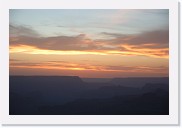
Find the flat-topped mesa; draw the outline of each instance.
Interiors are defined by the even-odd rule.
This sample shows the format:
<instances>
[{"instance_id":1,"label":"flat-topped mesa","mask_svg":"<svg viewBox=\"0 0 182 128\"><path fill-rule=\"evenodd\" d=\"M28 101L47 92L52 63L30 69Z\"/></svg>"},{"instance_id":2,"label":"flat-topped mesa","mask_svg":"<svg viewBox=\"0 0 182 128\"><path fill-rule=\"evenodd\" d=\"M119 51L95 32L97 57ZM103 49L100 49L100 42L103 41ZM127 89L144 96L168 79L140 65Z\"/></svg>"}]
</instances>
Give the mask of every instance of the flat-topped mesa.
<instances>
[{"instance_id":1,"label":"flat-topped mesa","mask_svg":"<svg viewBox=\"0 0 182 128\"><path fill-rule=\"evenodd\" d=\"M10 79L15 79L13 78L20 79L32 80L39 81L44 80L45 83L46 81L49 82L53 82L53 80L54 80L58 81L62 83L63 82L83 82L80 77L76 76L10 76Z\"/></svg>"},{"instance_id":2,"label":"flat-topped mesa","mask_svg":"<svg viewBox=\"0 0 182 128\"><path fill-rule=\"evenodd\" d=\"M81 85L79 86L83 85L83 82L80 77L76 76L52 76L48 77L46 81L52 81L55 83L53 84L66 85L64 86L68 85L66 86L73 85L77 86Z\"/></svg>"},{"instance_id":3,"label":"flat-topped mesa","mask_svg":"<svg viewBox=\"0 0 182 128\"><path fill-rule=\"evenodd\" d=\"M10 76L10 83L11 89L16 89L16 90L20 89L20 90L24 89L29 90L27 89L33 90L31 89L36 90L49 89L67 89L71 88L74 89L78 89L84 87L84 82L77 76Z\"/></svg>"},{"instance_id":4,"label":"flat-topped mesa","mask_svg":"<svg viewBox=\"0 0 182 128\"><path fill-rule=\"evenodd\" d=\"M45 81L49 81L54 82L52 81L57 82L60 84L65 84L63 83L68 84L82 83L83 82L80 77L76 76L36 76L37 78L35 79L45 79Z\"/></svg>"}]
</instances>

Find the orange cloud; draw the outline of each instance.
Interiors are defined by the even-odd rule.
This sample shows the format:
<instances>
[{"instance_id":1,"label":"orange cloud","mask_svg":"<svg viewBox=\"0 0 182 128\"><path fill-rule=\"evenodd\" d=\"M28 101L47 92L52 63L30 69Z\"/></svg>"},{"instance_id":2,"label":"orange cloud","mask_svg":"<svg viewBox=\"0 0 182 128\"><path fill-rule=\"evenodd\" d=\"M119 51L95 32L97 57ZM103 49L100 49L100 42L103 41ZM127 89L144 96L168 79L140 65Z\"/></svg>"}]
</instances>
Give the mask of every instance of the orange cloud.
<instances>
[{"instance_id":1,"label":"orange cloud","mask_svg":"<svg viewBox=\"0 0 182 128\"><path fill-rule=\"evenodd\" d=\"M101 34L106 36L106 39L94 40L89 38L86 34L82 34L75 36L67 36L45 37L35 37L25 35L13 36L10 35L10 53L19 53L34 54L38 54L69 55L82 55L86 54L97 55L122 55L127 56L131 55L138 56L146 56L158 58L168 58L169 46L169 31L167 30L156 30L158 31L153 31L140 33L136 34L127 34L109 33L105 32L101 33ZM33 32L28 29L25 30L33 34ZM107 37L113 37L112 39ZM20 28L23 29L24 31L24 28Z\"/></svg>"},{"instance_id":2,"label":"orange cloud","mask_svg":"<svg viewBox=\"0 0 182 128\"><path fill-rule=\"evenodd\" d=\"M121 45L121 47L125 48L128 54L130 54L130 53L134 55L140 55L153 57L160 58L168 58L169 56L168 51L169 53L169 48L158 48L154 49L142 47L134 45L129 45L125 44L127 45ZM154 44L145 44L145 46L152 46L156 44Z\"/></svg>"}]
</instances>

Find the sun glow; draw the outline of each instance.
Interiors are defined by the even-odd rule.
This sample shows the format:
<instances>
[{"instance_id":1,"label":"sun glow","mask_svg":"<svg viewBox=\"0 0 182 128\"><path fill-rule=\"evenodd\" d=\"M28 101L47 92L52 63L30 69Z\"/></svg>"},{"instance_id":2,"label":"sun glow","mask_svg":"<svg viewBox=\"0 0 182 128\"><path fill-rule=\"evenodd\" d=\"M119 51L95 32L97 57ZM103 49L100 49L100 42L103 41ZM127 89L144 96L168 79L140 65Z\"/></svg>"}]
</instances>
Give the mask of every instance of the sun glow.
<instances>
[{"instance_id":1,"label":"sun glow","mask_svg":"<svg viewBox=\"0 0 182 128\"><path fill-rule=\"evenodd\" d=\"M57 55L82 55L86 54L99 55L106 55L105 53L92 51L63 51L53 50L39 49L35 47L31 46L23 45L19 45L21 46L10 46L10 53L20 53L33 54L37 54L52 55L50 54Z\"/></svg>"},{"instance_id":2,"label":"sun glow","mask_svg":"<svg viewBox=\"0 0 182 128\"><path fill-rule=\"evenodd\" d=\"M151 49L147 48L143 49L136 48L134 49L130 46L126 46L124 47L128 50L118 51L120 50L97 50L79 51L70 50L68 51L58 50L54 50L40 49L36 47L25 45L20 45L16 46L10 46L10 53L17 53L34 54L51 55L114 55L131 56L147 56L157 58L168 58L168 54L165 52L168 52L168 48L160 49Z\"/></svg>"},{"instance_id":3,"label":"sun glow","mask_svg":"<svg viewBox=\"0 0 182 128\"><path fill-rule=\"evenodd\" d=\"M111 72L151 72L166 72L167 67L157 67L139 66L123 66L125 65L115 66L99 65L81 64L76 63L62 62L49 62L33 63L29 63L29 64L21 62L11 62L10 60L10 67L13 68L18 68L35 69L39 69L56 70L67 70L90 71L94 71Z\"/></svg>"}]
</instances>

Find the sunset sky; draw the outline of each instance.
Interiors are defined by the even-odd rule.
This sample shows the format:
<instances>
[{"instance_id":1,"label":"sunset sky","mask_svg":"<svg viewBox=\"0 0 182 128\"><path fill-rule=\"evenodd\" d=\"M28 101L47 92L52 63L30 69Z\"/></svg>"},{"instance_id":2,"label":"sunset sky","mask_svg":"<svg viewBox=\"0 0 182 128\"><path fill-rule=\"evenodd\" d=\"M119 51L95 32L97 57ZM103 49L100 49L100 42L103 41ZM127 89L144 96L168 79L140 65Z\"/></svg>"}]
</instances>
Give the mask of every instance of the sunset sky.
<instances>
[{"instance_id":1,"label":"sunset sky","mask_svg":"<svg viewBox=\"0 0 182 128\"><path fill-rule=\"evenodd\" d=\"M169 48L169 11L164 9L156 9L152 10L146 9L133 9L129 10L123 9L118 10L116 9L103 9L99 10L95 9L79 9L75 10L67 9L38 10L32 9L12 9L9 11L10 21L9 29L10 59L10 75L48 75L71 76L76 76L92 78L102 78L125 77L166 77L169 73L169 54L168 56Z\"/></svg>"}]
</instances>

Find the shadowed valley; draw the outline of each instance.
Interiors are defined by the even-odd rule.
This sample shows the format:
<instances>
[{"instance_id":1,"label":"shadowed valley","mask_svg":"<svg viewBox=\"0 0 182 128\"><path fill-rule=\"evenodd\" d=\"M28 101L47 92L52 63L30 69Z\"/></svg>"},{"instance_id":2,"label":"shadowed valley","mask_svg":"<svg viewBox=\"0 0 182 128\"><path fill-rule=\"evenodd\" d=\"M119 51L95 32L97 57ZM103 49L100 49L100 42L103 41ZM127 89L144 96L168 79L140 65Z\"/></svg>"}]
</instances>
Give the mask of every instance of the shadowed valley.
<instances>
[{"instance_id":1,"label":"shadowed valley","mask_svg":"<svg viewBox=\"0 0 182 128\"><path fill-rule=\"evenodd\" d=\"M80 78L76 76L10 76L9 105L10 103L9 114L12 115L169 115L169 78L165 77L157 78L117 78L109 79L101 78L103 79L95 78Z\"/></svg>"}]
</instances>

